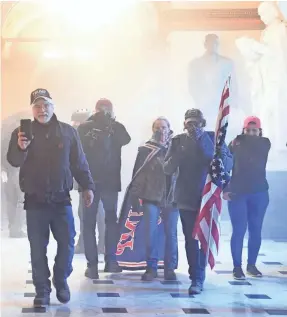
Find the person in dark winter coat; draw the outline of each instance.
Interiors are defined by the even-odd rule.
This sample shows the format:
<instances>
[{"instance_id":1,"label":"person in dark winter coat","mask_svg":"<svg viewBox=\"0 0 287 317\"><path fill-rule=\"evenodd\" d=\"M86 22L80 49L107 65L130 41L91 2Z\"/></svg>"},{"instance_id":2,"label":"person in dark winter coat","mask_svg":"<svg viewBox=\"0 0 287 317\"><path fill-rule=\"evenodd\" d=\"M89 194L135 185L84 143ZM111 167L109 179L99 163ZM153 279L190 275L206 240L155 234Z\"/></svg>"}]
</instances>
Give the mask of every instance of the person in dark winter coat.
<instances>
[{"instance_id":1,"label":"person in dark winter coat","mask_svg":"<svg viewBox=\"0 0 287 317\"><path fill-rule=\"evenodd\" d=\"M24 206L27 218L27 229L31 252L32 276L36 292L34 306L42 306L49 305L50 301L51 284L47 256L47 247L49 240L50 228L58 245L53 272L53 284L56 289L56 296L60 302L67 303L70 299L70 292L67 280L72 271L72 261L74 253L74 243L75 231L73 214L71 204L70 192L73 187L73 177L79 183L83 190L84 199L86 206L90 206L93 200L95 187L81 144L77 131L69 125L59 121L54 113L54 104L49 93L46 89L37 89L31 93L31 102L34 120L31 124L32 138L18 129L13 132L11 138L7 155L8 162L14 167L20 167L20 188L25 194Z\"/></svg>"},{"instance_id":2,"label":"person in dark winter coat","mask_svg":"<svg viewBox=\"0 0 287 317\"><path fill-rule=\"evenodd\" d=\"M256 117L252 116L246 118L244 122L244 126L242 134L237 136L230 144L229 147L233 155L234 163L231 180L228 187L226 188L223 196L228 202L228 208L233 230L231 241L231 251L234 265L233 274L234 278L240 280L246 279L242 269L242 258L243 240L248 226L248 233L249 231L247 274L253 277L262 277L262 273L257 269L256 264L257 257L261 246L261 233L264 217L269 203L268 184L266 177L266 165L271 144L269 139L262 136L262 131L260 119Z\"/></svg>"},{"instance_id":3,"label":"person in dark winter coat","mask_svg":"<svg viewBox=\"0 0 287 317\"><path fill-rule=\"evenodd\" d=\"M164 160L172 133L170 129L170 125L166 118L160 117L153 122L152 130L153 134L151 139L142 146L139 149L134 168L132 181L130 187L130 194L133 198L132 203L133 210L142 210L145 224L145 228L146 235L145 239L146 245L146 254L147 268L141 279L145 281L150 281L157 277L157 271L159 256L158 247L158 220L161 215L164 224L165 240L164 265L164 278L167 280L177 280L174 271L177 267L178 261L177 238L177 232L178 210L174 207L172 203L175 180L170 176L166 176L164 170ZM142 202L142 207L138 206L140 199Z\"/></svg>"},{"instance_id":4,"label":"person in dark winter coat","mask_svg":"<svg viewBox=\"0 0 287 317\"><path fill-rule=\"evenodd\" d=\"M96 113L86 122L79 125L78 130L96 188L96 192L94 202L89 208L84 208L83 215L83 234L85 250L85 254L87 261L87 268L85 272L85 276L92 279L98 279L98 249L95 234L97 212L100 199L102 201L105 212L105 221L106 225L105 240L105 272L117 272L121 271L116 260L116 247L119 234L118 230L117 215L117 206L118 194L121 190L121 153L122 147L130 142L131 138L123 125L114 119L112 103L106 99L100 99L96 105Z\"/></svg>"},{"instance_id":5,"label":"person in dark winter coat","mask_svg":"<svg viewBox=\"0 0 287 317\"><path fill-rule=\"evenodd\" d=\"M98 247L99 245L98 252L100 254L104 254L105 236L105 214L103 206L101 202L99 204L97 218L98 240ZM80 254L84 253L83 229L83 213L84 205L81 192L79 198L78 214L80 222L80 233L77 244L75 247L75 254ZM81 123L88 121L91 116L91 112L86 109L81 109L73 113L71 119L71 124L76 130ZM75 182L74 189L79 190L79 185Z\"/></svg>"},{"instance_id":6,"label":"person in dark winter coat","mask_svg":"<svg viewBox=\"0 0 287 317\"><path fill-rule=\"evenodd\" d=\"M203 285L205 278L205 256L203 252L199 247L198 241L193 238L192 234L196 219L200 208L202 193L210 164L214 154L214 132L206 132L204 129L206 122L201 111L197 109L190 109L185 114L184 128L186 132L174 137L166 157L165 171L169 176L178 169L179 173L176 184L174 198L176 205L180 212L181 221L186 243L186 251L189 267L189 273L192 283L189 289L189 294L199 294L203 289ZM230 171L232 167L232 157L226 145L224 145L220 150L223 163L227 171Z\"/></svg>"}]
</instances>

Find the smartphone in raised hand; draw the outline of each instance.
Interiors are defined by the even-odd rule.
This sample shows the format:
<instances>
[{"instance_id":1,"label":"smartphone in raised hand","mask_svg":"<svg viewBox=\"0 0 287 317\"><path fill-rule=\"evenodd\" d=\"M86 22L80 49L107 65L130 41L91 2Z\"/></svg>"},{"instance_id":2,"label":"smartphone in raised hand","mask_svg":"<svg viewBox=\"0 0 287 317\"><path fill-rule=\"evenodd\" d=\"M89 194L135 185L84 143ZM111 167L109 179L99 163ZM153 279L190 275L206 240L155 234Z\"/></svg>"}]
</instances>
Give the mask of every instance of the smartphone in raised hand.
<instances>
[{"instance_id":1,"label":"smartphone in raised hand","mask_svg":"<svg viewBox=\"0 0 287 317\"><path fill-rule=\"evenodd\" d=\"M26 137L28 141L31 141L33 136L32 133L32 123L31 119L21 119L20 122L20 132L21 132L25 133L25 137Z\"/></svg>"}]
</instances>

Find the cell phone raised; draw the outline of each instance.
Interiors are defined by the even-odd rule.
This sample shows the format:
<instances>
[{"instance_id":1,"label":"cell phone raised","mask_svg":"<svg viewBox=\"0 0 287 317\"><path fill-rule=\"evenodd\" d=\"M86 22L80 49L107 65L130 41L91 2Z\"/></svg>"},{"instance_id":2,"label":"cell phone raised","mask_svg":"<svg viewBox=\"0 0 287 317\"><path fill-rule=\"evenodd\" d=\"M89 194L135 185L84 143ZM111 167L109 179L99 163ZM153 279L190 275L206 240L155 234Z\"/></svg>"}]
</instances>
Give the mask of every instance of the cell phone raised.
<instances>
[{"instance_id":1,"label":"cell phone raised","mask_svg":"<svg viewBox=\"0 0 287 317\"><path fill-rule=\"evenodd\" d=\"M31 141L33 136L32 131L32 123L31 119L21 119L20 122L20 132L21 132L25 133L25 137L30 141Z\"/></svg>"}]
</instances>

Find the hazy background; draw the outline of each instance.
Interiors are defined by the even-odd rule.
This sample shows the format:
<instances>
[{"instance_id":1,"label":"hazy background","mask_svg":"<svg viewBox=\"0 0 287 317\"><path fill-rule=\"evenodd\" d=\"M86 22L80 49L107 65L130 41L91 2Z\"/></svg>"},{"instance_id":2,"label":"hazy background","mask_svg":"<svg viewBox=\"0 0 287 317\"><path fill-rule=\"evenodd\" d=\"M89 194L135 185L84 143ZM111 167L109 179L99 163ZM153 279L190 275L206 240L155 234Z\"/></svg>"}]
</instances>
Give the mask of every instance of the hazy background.
<instances>
[{"instance_id":1,"label":"hazy background","mask_svg":"<svg viewBox=\"0 0 287 317\"><path fill-rule=\"evenodd\" d=\"M189 61L204 53L203 41L206 33L217 33L220 39L220 54L232 59L235 63L238 88L238 97L231 111L228 141L240 133L244 116L250 114L251 105L249 87L249 79L245 70L244 62L235 45L235 40L242 36L249 36L259 40L261 30L227 31L172 31L166 37L162 36L159 27L159 18L152 3L144 2L138 5L132 0L119 2L118 6L111 10L110 1L101 2L101 7L97 7L95 0L84 6L77 1L73 1L74 6L69 6L69 11L61 1L50 1L44 5L38 5L34 2L20 2L11 9L2 5L2 16L6 18L2 22L2 37L10 40L3 44L1 53L2 69L1 94L2 108L2 123L13 114L25 111L26 118L30 110L29 100L31 91L37 88L47 88L56 104L56 114L61 121L69 122L73 111L83 108L93 110L97 99L104 97L112 101L117 119L125 125L132 138L131 143L123 149L122 170L122 191L120 201L129 182L138 146L150 137L152 121L158 116L167 116L175 133L182 133L184 112L189 108L196 106L188 92L187 69ZM218 2L217 6L233 6L238 7L238 3L227 2L223 4ZM77 194L73 193L74 207L77 208ZM202 92L207 93L204 86Z\"/></svg>"}]
</instances>

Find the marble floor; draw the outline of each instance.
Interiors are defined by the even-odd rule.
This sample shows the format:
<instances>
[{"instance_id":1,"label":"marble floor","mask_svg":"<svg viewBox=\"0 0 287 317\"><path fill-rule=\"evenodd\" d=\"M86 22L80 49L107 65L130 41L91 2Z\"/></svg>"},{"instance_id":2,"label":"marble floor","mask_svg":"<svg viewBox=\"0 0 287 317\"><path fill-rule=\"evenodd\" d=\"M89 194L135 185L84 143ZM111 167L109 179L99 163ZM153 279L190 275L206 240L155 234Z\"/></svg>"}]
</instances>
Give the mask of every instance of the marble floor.
<instances>
[{"instance_id":1,"label":"marble floor","mask_svg":"<svg viewBox=\"0 0 287 317\"><path fill-rule=\"evenodd\" d=\"M139 316L143 317L164 316L174 317L187 315L202 316L207 314L218 317L232 316L236 317L263 316L287 316L287 242L266 240L263 241L258 261L258 267L265 274L262 279L249 278L244 282L235 282L231 275L232 266L229 248L229 233L224 233L221 238L221 249L215 271L208 270L204 293L195 297L188 297L187 292L189 281L187 275L187 266L182 233L179 234L179 249L180 263L177 272L179 281L175 283L163 283L163 271L154 282L144 282L140 280L141 272L125 272L118 274L111 274L103 273L103 264L100 265L100 280L96 281L89 280L83 276L86 264L84 255L76 255L74 259L74 271L69 280L72 296L70 303L66 305L62 305L57 301L54 290L51 296L51 305L48 309L34 310L31 305L33 300L34 291L31 279L31 268L29 258L29 249L27 239L9 239L6 230L2 231L1 256L1 317L12 317L22 316L26 317L37 316L73 317L80 316L86 317L103 316ZM56 243L52 239L48 249L50 264L52 268L56 247ZM244 257L246 262L246 251Z\"/></svg>"}]
</instances>

